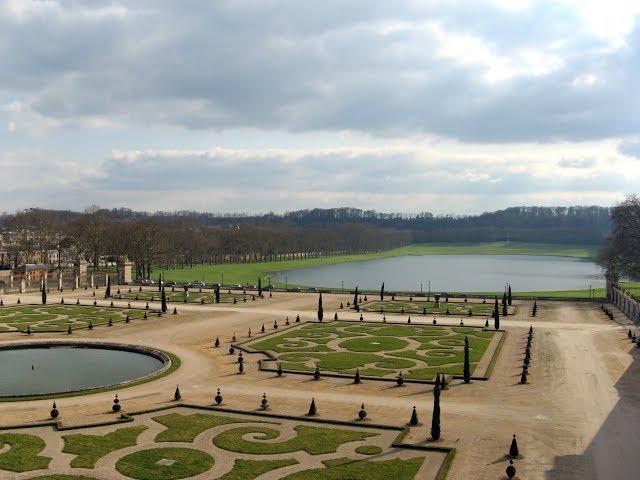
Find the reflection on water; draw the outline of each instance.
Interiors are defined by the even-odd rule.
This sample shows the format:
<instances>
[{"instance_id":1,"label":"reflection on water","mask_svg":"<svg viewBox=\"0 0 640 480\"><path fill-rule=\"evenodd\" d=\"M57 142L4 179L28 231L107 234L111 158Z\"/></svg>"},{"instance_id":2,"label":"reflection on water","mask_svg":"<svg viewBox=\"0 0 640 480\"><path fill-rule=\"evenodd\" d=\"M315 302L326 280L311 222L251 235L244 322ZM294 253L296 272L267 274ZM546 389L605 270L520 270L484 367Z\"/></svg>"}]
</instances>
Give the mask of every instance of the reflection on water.
<instances>
[{"instance_id":1,"label":"reflection on water","mask_svg":"<svg viewBox=\"0 0 640 480\"><path fill-rule=\"evenodd\" d=\"M361 288L378 289L384 280L386 290L420 290L420 283L426 292L430 280L432 291L501 291L506 283L510 283L513 289L521 291L567 290L604 287L604 279L600 267L591 261L567 257L516 255L426 255L422 256L405 256L291 270L281 273L277 279L283 283L286 275L289 284L336 288L340 288L342 280L346 289L357 285Z\"/></svg>"}]
</instances>

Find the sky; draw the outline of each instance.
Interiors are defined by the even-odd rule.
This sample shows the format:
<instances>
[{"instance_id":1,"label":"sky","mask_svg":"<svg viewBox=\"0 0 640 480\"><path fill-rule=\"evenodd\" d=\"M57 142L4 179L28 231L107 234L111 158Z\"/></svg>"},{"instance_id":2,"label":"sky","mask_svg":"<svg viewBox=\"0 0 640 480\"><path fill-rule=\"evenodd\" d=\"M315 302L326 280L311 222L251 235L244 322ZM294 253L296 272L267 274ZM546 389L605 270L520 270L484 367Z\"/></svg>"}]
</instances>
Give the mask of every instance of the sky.
<instances>
[{"instance_id":1,"label":"sky","mask_svg":"<svg viewBox=\"0 0 640 480\"><path fill-rule=\"evenodd\" d=\"M637 190L640 177L640 2L636 0L488 1L325 0L318 2L255 0L143 0L111 2L100 0L0 0L0 213L33 207L81 210L90 205L152 211L184 209L219 212L260 212L347 206L389 212L471 214L522 205L612 205Z\"/></svg>"}]
</instances>

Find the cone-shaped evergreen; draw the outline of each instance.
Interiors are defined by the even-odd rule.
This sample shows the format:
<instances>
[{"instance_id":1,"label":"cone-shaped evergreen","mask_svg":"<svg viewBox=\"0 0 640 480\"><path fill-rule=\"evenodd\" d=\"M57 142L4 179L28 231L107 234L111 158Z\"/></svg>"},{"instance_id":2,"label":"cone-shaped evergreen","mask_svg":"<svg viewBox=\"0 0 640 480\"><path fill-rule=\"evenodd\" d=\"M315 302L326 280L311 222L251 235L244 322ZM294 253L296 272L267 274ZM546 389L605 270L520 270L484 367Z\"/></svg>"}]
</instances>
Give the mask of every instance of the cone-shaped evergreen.
<instances>
[{"instance_id":1,"label":"cone-shaped evergreen","mask_svg":"<svg viewBox=\"0 0 640 480\"><path fill-rule=\"evenodd\" d=\"M412 413L409 424L412 426L415 426L419 424L416 408L414 405L413 408Z\"/></svg>"},{"instance_id":2,"label":"cone-shaped evergreen","mask_svg":"<svg viewBox=\"0 0 640 480\"><path fill-rule=\"evenodd\" d=\"M527 382L527 373L526 368L523 368L520 381L521 384L526 384Z\"/></svg>"},{"instance_id":3,"label":"cone-shaped evergreen","mask_svg":"<svg viewBox=\"0 0 640 480\"><path fill-rule=\"evenodd\" d=\"M173 315L177 315L178 311L177 313L177 307L174 307L173 311Z\"/></svg>"},{"instance_id":4,"label":"cone-shaped evergreen","mask_svg":"<svg viewBox=\"0 0 640 480\"><path fill-rule=\"evenodd\" d=\"M355 291L353 303L353 307L357 312L358 310L358 286L356 286L355 289Z\"/></svg>"},{"instance_id":5,"label":"cone-shaped evergreen","mask_svg":"<svg viewBox=\"0 0 640 480\"><path fill-rule=\"evenodd\" d=\"M314 397L312 399L308 412L307 416L313 416L317 415L317 410Z\"/></svg>"},{"instance_id":6,"label":"cone-shaped evergreen","mask_svg":"<svg viewBox=\"0 0 640 480\"><path fill-rule=\"evenodd\" d=\"M220 389L218 387L216 396L214 398L215 403L218 405L219 405L222 403L223 399Z\"/></svg>"},{"instance_id":7,"label":"cone-shaped evergreen","mask_svg":"<svg viewBox=\"0 0 640 480\"><path fill-rule=\"evenodd\" d=\"M484 327L486 328L490 327L489 326L488 318L485 322L485 323Z\"/></svg>"},{"instance_id":8,"label":"cone-shaped evergreen","mask_svg":"<svg viewBox=\"0 0 640 480\"><path fill-rule=\"evenodd\" d=\"M518 446L516 438L516 436L514 433L512 440L509 451L509 457L514 458L518 457L519 453Z\"/></svg>"},{"instance_id":9,"label":"cone-shaped evergreen","mask_svg":"<svg viewBox=\"0 0 640 480\"><path fill-rule=\"evenodd\" d=\"M31 329L30 324L28 324L27 329L26 331L27 335L31 335L32 333Z\"/></svg>"},{"instance_id":10,"label":"cone-shaped evergreen","mask_svg":"<svg viewBox=\"0 0 640 480\"><path fill-rule=\"evenodd\" d=\"M260 403L262 409L267 409L268 407L268 401L265 393L264 392Z\"/></svg>"},{"instance_id":11,"label":"cone-shaped evergreen","mask_svg":"<svg viewBox=\"0 0 640 480\"><path fill-rule=\"evenodd\" d=\"M67 329L67 334L71 334L72 332L72 328L70 324Z\"/></svg>"},{"instance_id":12,"label":"cone-shaped evergreen","mask_svg":"<svg viewBox=\"0 0 640 480\"><path fill-rule=\"evenodd\" d=\"M508 286L507 298L507 302L510 307L512 304L512 293L510 283Z\"/></svg>"},{"instance_id":13,"label":"cone-shaped evergreen","mask_svg":"<svg viewBox=\"0 0 640 480\"><path fill-rule=\"evenodd\" d=\"M380 294L380 301L384 301L384 282L383 282L381 287Z\"/></svg>"},{"instance_id":14,"label":"cone-shaped evergreen","mask_svg":"<svg viewBox=\"0 0 640 480\"><path fill-rule=\"evenodd\" d=\"M470 368L469 347L468 336L465 335L464 356L464 360L463 373L464 383L470 383Z\"/></svg>"},{"instance_id":15,"label":"cone-shaped evergreen","mask_svg":"<svg viewBox=\"0 0 640 480\"><path fill-rule=\"evenodd\" d=\"M532 311L532 316L535 317L537 313L537 301L534 301L534 303Z\"/></svg>"},{"instance_id":16,"label":"cone-shaped evergreen","mask_svg":"<svg viewBox=\"0 0 640 480\"><path fill-rule=\"evenodd\" d=\"M217 286L215 288L215 303L220 303L220 288L221 287Z\"/></svg>"},{"instance_id":17,"label":"cone-shaped evergreen","mask_svg":"<svg viewBox=\"0 0 640 480\"><path fill-rule=\"evenodd\" d=\"M493 313L494 315L494 326L495 330L498 330L500 327L500 313L497 308L496 308Z\"/></svg>"},{"instance_id":18,"label":"cone-shaped evergreen","mask_svg":"<svg viewBox=\"0 0 640 480\"><path fill-rule=\"evenodd\" d=\"M404 383L404 379L402 375L402 372L399 372L397 377L396 378L396 382L398 386L402 386Z\"/></svg>"},{"instance_id":19,"label":"cone-shaped evergreen","mask_svg":"<svg viewBox=\"0 0 640 480\"><path fill-rule=\"evenodd\" d=\"M238 371L239 374L243 374L244 372L244 366L243 362L239 362L238 365L239 366Z\"/></svg>"},{"instance_id":20,"label":"cone-shaped evergreen","mask_svg":"<svg viewBox=\"0 0 640 480\"><path fill-rule=\"evenodd\" d=\"M317 364L314 372L313 377L315 380L319 380L321 375L320 372L319 366Z\"/></svg>"},{"instance_id":21,"label":"cone-shaped evergreen","mask_svg":"<svg viewBox=\"0 0 640 480\"><path fill-rule=\"evenodd\" d=\"M300 323L300 318L299 314L296 315L296 319L295 321L296 323Z\"/></svg>"},{"instance_id":22,"label":"cone-shaped evergreen","mask_svg":"<svg viewBox=\"0 0 640 480\"><path fill-rule=\"evenodd\" d=\"M51 418L57 418L59 415L59 411L57 408L56 403L54 400L50 414Z\"/></svg>"},{"instance_id":23,"label":"cone-shaped evergreen","mask_svg":"<svg viewBox=\"0 0 640 480\"><path fill-rule=\"evenodd\" d=\"M41 297L42 303L44 306L47 302L47 294L44 282L42 284L41 293Z\"/></svg>"},{"instance_id":24,"label":"cone-shaped evergreen","mask_svg":"<svg viewBox=\"0 0 640 480\"><path fill-rule=\"evenodd\" d=\"M283 372L282 366L280 362L278 362L278 364L276 372L278 376L282 376Z\"/></svg>"},{"instance_id":25,"label":"cone-shaped evergreen","mask_svg":"<svg viewBox=\"0 0 640 480\"><path fill-rule=\"evenodd\" d=\"M181 399L181 393L178 385L177 384L174 394L174 400L176 400L176 401Z\"/></svg>"},{"instance_id":26,"label":"cone-shaped evergreen","mask_svg":"<svg viewBox=\"0 0 640 480\"><path fill-rule=\"evenodd\" d=\"M161 311L162 313L166 313L168 308L167 305L167 300L166 296L165 289L163 286L161 293Z\"/></svg>"},{"instance_id":27,"label":"cone-shaped evergreen","mask_svg":"<svg viewBox=\"0 0 640 480\"><path fill-rule=\"evenodd\" d=\"M434 400L431 429L431 438L434 440L438 440L441 434L440 415L440 387L439 374L436 378L436 383L433 390Z\"/></svg>"},{"instance_id":28,"label":"cone-shaped evergreen","mask_svg":"<svg viewBox=\"0 0 640 480\"><path fill-rule=\"evenodd\" d=\"M354 378L354 384L359 384L361 383L360 372L359 374L359 369L356 369L356 372Z\"/></svg>"},{"instance_id":29,"label":"cone-shaped evergreen","mask_svg":"<svg viewBox=\"0 0 640 480\"><path fill-rule=\"evenodd\" d=\"M318 304L318 308L317 315L318 321L322 322L323 318L323 310L322 297L322 293L320 293L319 296Z\"/></svg>"},{"instance_id":30,"label":"cone-shaped evergreen","mask_svg":"<svg viewBox=\"0 0 640 480\"><path fill-rule=\"evenodd\" d=\"M109 275L107 278L107 283L105 293L105 299L111 297L111 278Z\"/></svg>"},{"instance_id":31,"label":"cone-shaped evergreen","mask_svg":"<svg viewBox=\"0 0 640 480\"><path fill-rule=\"evenodd\" d=\"M338 320L338 316L336 311L334 314L334 321L337 321Z\"/></svg>"},{"instance_id":32,"label":"cone-shaped evergreen","mask_svg":"<svg viewBox=\"0 0 640 480\"><path fill-rule=\"evenodd\" d=\"M262 297L262 290L261 279L259 276L258 281L258 296L261 297Z\"/></svg>"}]
</instances>

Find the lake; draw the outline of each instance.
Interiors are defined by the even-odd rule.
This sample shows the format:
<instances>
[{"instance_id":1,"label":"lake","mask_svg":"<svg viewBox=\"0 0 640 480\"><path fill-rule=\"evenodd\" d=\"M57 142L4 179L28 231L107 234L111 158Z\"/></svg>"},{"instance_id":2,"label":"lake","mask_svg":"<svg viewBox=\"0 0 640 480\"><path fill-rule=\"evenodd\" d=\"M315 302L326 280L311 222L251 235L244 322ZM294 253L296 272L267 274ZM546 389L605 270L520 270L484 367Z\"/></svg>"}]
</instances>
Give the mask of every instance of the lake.
<instances>
[{"instance_id":1,"label":"lake","mask_svg":"<svg viewBox=\"0 0 640 480\"><path fill-rule=\"evenodd\" d=\"M423 290L427 291L430 280L432 291L455 291L459 292L490 291L502 291L506 283L510 283L514 291L540 291L586 289L604 286L604 278L600 267L592 261L569 257L522 255L426 255L422 256L404 256L290 270L283 272L276 278L283 283L286 277L289 285L301 285L332 288L340 288L343 280L345 288L359 287L366 289L379 289L383 281L387 291L419 291L421 282Z\"/></svg>"}]
</instances>

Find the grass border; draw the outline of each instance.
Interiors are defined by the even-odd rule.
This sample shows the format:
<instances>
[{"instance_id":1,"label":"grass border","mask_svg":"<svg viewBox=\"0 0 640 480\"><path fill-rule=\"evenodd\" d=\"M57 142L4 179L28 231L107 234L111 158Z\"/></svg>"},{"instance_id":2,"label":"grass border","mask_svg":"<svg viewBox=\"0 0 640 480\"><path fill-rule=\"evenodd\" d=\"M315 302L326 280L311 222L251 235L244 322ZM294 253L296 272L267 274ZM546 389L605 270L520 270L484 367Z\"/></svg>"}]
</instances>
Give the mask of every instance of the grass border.
<instances>
[{"instance_id":1,"label":"grass border","mask_svg":"<svg viewBox=\"0 0 640 480\"><path fill-rule=\"evenodd\" d=\"M9 402L30 401L65 398L79 396L88 395L110 391L124 389L137 386L157 380L173 373L181 366L181 360L177 355L161 349L131 344L132 347L143 348L154 350L169 358L169 366L160 371L155 374L123 384L119 384L77 391L52 394L33 395L21 396L12 396L0 397L0 402ZM5 428L0 425L0 429Z\"/></svg>"},{"instance_id":2,"label":"grass border","mask_svg":"<svg viewBox=\"0 0 640 480\"><path fill-rule=\"evenodd\" d=\"M259 337L231 343L233 347L252 354L259 353L264 355L269 358L258 360L259 371L276 372L277 368L268 368L264 366L264 362L277 362L278 358L266 351L254 349L248 344L252 342L261 341L270 336L274 336L291 329L301 327L305 324L331 324L337 320L331 320L326 322L312 321L306 320L299 323L295 323L273 332L266 333ZM484 376L470 376L471 380L484 381L488 380L498 357L507 332L502 329L490 330L496 332L503 332L498 345L494 351L488 367ZM410 324L403 322L390 321L384 322L361 321L349 319L341 320L340 319L336 322L348 322L356 324L391 325L400 325L405 326ZM361 375L361 379L384 382L396 382L395 378L387 378ZM353 375L349 375L329 372L322 372L322 376L336 378L353 379ZM405 378L405 383L410 383L428 385L434 385L436 380L420 380ZM284 373L300 375L313 376L314 372L283 369ZM411 326L439 327L460 327L460 325L439 324L435 325L418 323ZM473 328L486 331L485 327L480 327L471 325L467 326L463 327ZM463 375L454 375L448 374L451 378L458 379L463 378Z\"/></svg>"}]
</instances>

